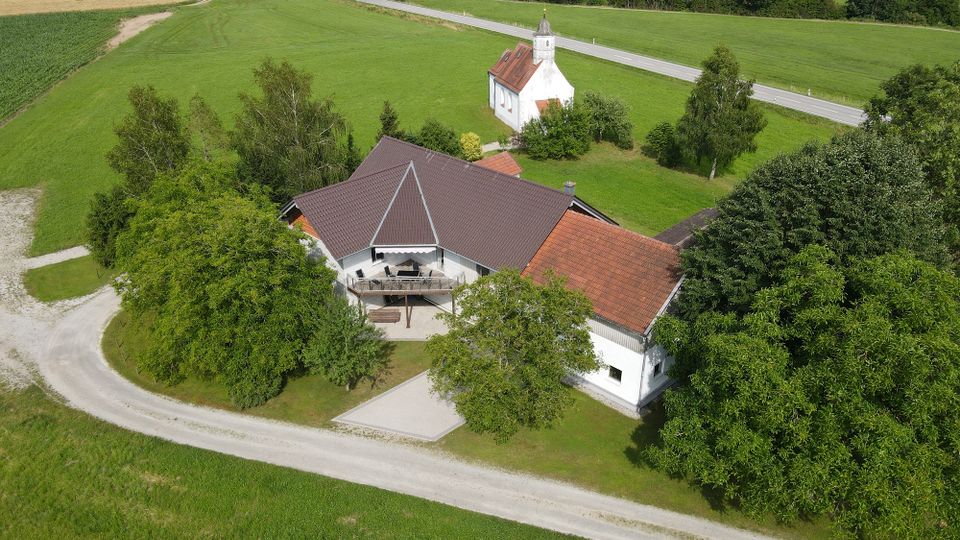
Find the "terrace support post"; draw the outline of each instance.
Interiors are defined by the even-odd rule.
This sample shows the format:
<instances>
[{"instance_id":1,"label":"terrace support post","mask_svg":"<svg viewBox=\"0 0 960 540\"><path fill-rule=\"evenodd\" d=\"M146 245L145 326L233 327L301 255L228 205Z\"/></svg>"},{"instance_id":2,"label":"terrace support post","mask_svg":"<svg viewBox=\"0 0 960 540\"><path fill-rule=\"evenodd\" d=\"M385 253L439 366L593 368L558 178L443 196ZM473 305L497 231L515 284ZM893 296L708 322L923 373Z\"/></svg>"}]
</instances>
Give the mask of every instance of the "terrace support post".
<instances>
[{"instance_id":1,"label":"terrace support post","mask_svg":"<svg viewBox=\"0 0 960 540\"><path fill-rule=\"evenodd\" d=\"M452 313L455 318L456 316L456 298L454 294L451 294L452 308Z\"/></svg>"},{"instance_id":2,"label":"terrace support post","mask_svg":"<svg viewBox=\"0 0 960 540\"><path fill-rule=\"evenodd\" d=\"M405 294L404 295L405 308L406 320L406 326L409 330L411 323L410 324L411 315L411 308L408 301L409 295Z\"/></svg>"}]
</instances>

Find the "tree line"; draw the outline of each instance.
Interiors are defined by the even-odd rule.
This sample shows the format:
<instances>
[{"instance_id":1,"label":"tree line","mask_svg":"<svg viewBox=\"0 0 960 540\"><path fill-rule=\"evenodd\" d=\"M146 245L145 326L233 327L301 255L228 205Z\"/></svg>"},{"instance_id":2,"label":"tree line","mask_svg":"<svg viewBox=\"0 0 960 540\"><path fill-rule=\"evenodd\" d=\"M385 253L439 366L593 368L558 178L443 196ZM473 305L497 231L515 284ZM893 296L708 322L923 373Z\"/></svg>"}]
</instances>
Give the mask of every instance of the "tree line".
<instances>
[{"instance_id":1,"label":"tree line","mask_svg":"<svg viewBox=\"0 0 960 540\"><path fill-rule=\"evenodd\" d=\"M960 5L952 0L848 0L844 3L833 0L544 0L551 3L562 4L604 5L613 7L730 14L790 18L817 19L841 19L872 20L884 22L936 26L960 26Z\"/></svg>"}]
</instances>

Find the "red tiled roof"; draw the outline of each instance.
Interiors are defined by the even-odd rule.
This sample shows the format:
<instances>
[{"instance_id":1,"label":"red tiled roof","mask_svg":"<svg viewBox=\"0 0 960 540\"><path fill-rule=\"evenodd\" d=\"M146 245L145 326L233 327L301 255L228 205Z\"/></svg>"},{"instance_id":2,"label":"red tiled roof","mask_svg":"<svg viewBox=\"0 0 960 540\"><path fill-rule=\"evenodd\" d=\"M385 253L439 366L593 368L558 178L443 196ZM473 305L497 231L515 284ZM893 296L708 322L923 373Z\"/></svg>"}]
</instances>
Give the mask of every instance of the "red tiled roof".
<instances>
[{"instance_id":1,"label":"red tiled roof","mask_svg":"<svg viewBox=\"0 0 960 540\"><path fill-rule=\"evenodd\" d=\"M301 214L290 223L294 226L298 228L309 235L315 238L319 238L318 234L306 218Z\"/></svg>"},{"instance_id":2,"label":"red tiled roof","mask_svg":"<svg viewBox=\"0 0 960 540\"><path fill-rule=\"evenodd\" d=\"M522 171L521 167L507 150L474 162L474 165L512 176L518 176Z\"/></svg>"},{"instance_id":3,"label":"red tiled roof","mask_svg":"<svg viewBox=\"0 0 960 540\"><path fill-rule=\"evenodd\" d=\"M348 180L294 197L295 208L302 212L333 256L339 259L375 245L430 245L434 243L492 269L507 267L524 268L570 206L578 203L574 197L555 190L389 137L383 137Z\"/></svg>"},{"instance_id":4,"label":"red tiled roof","mask_svg":"<svg viewBox=\"0 0 960 540\"><path fill-rule=\"evenodd\" d=\"M680 281L678 250L673 246L574 211L567 211L523 272L536 281L543 282L543 273L550 269L567 278L567 287L582 290L592 302L595 313L602 318L633 331L645 333Z\"/></svg>"},{"instance_id":5,"label":"red tiled roof","mask_svg":"<svg viewBox=\"0 0 960 540\"><path fill-rule=\"evenodd\" d=\"M489 69L488 73L492 74L498 82L517 93L521 92L540 65L533 62L533 51L530 45L520 42L513 51L506 49L495 65Z\"/></svg>"},{"instance_id":6,"label":"red tiled roof","mask_svg":"<svg viewBox=\"0 0 960 540\"><path fill-rule=\"evenodd\" d=\"M538 109L538 112L542 114L553 101L559 103L559 99L555 98L549 98L551 99L536 100L535 103Z\"/></svg>"}]
</instances>

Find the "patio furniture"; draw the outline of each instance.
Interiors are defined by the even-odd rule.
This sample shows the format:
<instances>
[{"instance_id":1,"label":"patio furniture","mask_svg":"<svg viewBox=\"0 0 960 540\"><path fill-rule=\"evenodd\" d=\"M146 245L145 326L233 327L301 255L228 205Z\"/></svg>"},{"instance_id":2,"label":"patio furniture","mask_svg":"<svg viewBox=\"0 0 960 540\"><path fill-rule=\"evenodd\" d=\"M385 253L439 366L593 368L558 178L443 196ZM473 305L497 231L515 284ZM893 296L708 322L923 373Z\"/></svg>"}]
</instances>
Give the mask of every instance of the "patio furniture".
<instances>
[{"instance_id":1,"label":"patio furniture","mask_svg":"<svg viewBox=\"0 0 960 540\"><path fill-rule=\"evenodd\" d=\"M384 266L384 271L386 276L389 277L395 277L391 270L389 266L387 265L388 266Z\"/></svg>"},{"instance_id":2,"label":"patio furniture","mask_svg":"<svg viewBox=\"0 0 960 540\"><path fill-rule=\"evenodd\" d=\"M364 273L362 269L358 269L357 271L356 269L356 274L359 279L363 279L365 277Z\"/></svg>"},{"instance_id":3,"label":"patio furniture","mask_svg":"<svg viewBox=\"0 0 960 540\"><path fill-rule=\"evenodd\" d=\"M420 265L418 262L414 261L412 265L413 271L416 272L419 276L420 270Z\"/></svg>"},{"instance_id":4,"label":"patio furniture","mask_svg":"<svg viewBox=\"0 0 960 540\"><path fill-rule=\"evenodd\" d=\"M371 322L378 323L398 323L401 319L401 315L399 309L393 308L383 308L381 309L375 310L368 313L368 318Z\"/></svg>"},{"instance_id":5,"label":"patio furniture","mask_svg":"<svg viewBox=\"0 0 960 540\"><path fill-rule=\"evenodd\" d=\"M399 277L406 278L417 277L421 276L419 270L398 270L395 274Z\"/></svg>"}]
</instances>

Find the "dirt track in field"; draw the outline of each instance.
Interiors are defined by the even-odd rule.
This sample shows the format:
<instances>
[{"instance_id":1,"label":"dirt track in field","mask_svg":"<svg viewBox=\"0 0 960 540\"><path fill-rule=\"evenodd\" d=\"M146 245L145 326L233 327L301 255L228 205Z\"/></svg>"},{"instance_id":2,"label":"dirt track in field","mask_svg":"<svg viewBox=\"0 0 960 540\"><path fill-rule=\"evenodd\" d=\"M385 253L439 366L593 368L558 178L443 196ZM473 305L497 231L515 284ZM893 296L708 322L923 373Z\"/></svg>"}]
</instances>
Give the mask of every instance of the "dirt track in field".
<instances>
[{"instance_id":1,"label":"dirt track in field","mask_svg":"<svg viewBox=\"0 0 960 540\"><path fill-rule=\"evenodd\" d=\"M43 13L116 9L157 5L168 5L180 3L176 0L1 0L0 5L0 16L34 13Z\"/></svg>"}]
</instances>

